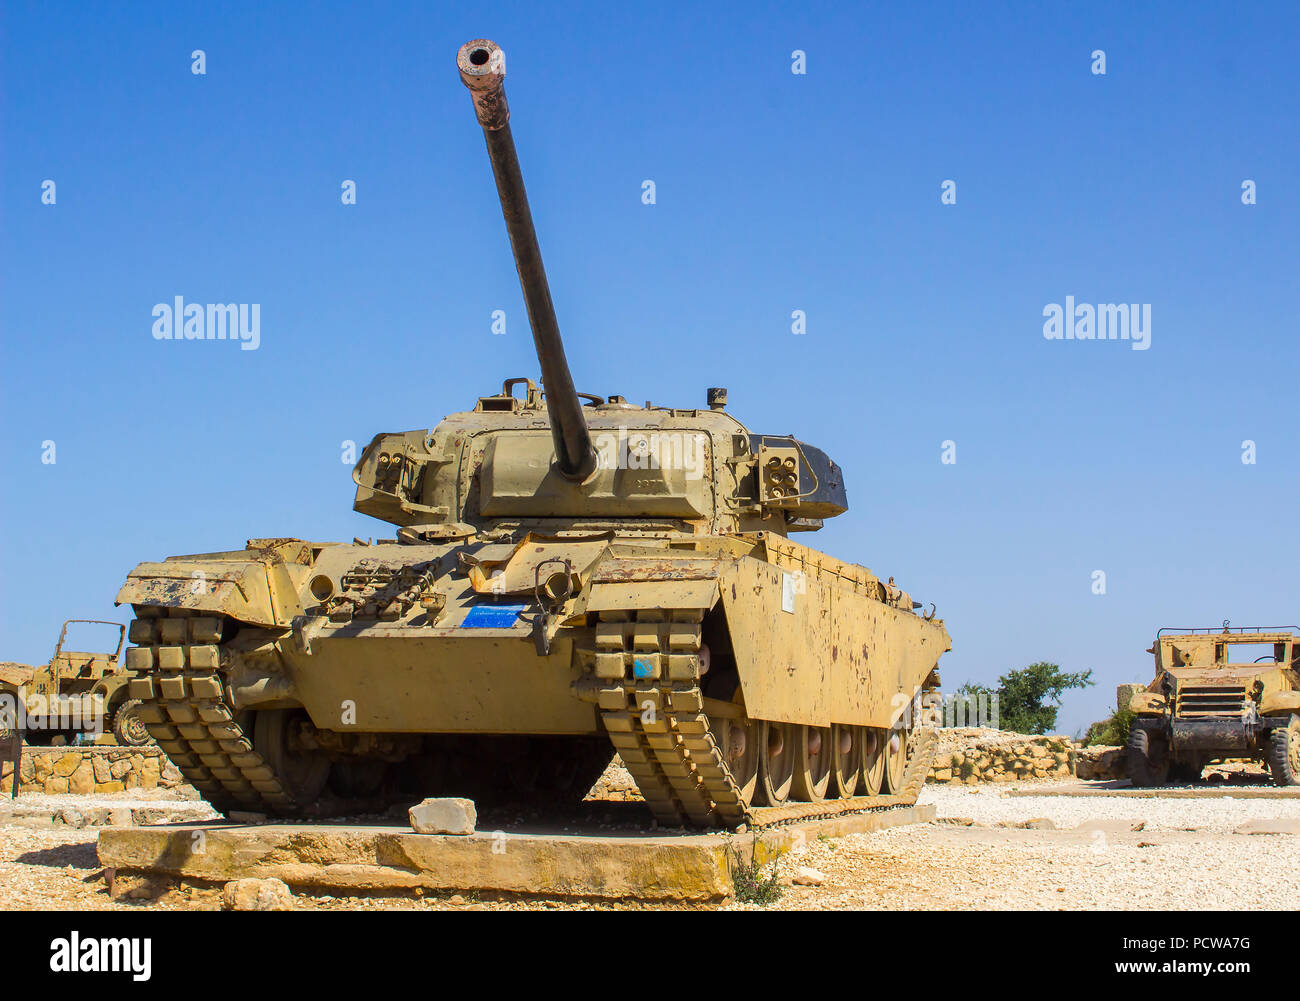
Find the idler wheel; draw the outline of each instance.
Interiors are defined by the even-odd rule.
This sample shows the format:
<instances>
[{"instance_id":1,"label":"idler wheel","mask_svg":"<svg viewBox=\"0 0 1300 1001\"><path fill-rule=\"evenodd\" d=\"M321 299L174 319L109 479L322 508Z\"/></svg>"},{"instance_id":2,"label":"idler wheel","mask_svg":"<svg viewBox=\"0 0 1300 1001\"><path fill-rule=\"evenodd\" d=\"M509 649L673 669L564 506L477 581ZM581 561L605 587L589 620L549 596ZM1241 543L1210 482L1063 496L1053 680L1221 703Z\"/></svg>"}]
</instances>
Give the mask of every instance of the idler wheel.
<instances>
[{"instance_id":1,"label":"idler wheel","mask_svg":"<svg viewBox=\"0 0 1300 1001\"><path fill-rule=\"evenodd\" d=\"M757 793L762 805L781 805L789 799L795 770L797 727L786 723L763 721L761 732L761 763Z\"/></svg>"},{"instance_id":2,"label":"idler wheel","mask_svg":"<svg viewBox=\"0 0 1300 1001\"><path fill-rule=\"evenodd\" d=\"M800 801L817 802L825 799L831 781L833 750L832 732L830 728L822 728L805 725L793 727L795 740L795 761L792 789L793 798Z\"/></svg>"},{"instance_id":3,"label":"idler wheel","mask_svg":"<svg viewBox=\"0 0 1300 1001\"><path fill-rule=\"evenodd\" d=\"M832 784L830 795L843 799L851 798L857 794L863 762L863 728L835 723L831 730L832 766Z\"/></svg>"}]
</instances>

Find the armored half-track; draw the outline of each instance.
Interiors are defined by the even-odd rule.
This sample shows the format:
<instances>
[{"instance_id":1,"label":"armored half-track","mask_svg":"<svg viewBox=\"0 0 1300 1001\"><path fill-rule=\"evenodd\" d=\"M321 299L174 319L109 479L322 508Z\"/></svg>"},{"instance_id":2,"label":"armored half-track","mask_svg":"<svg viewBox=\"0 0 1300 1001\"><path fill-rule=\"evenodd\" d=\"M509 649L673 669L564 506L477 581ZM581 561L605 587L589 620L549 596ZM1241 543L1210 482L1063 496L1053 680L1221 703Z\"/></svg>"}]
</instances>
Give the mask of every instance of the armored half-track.
<instances>
[{"instance_id":1,"label":"armored half-track","mask_svg":"<svg viewBox=\"0 0 1300 1001\"><path fill-rule=\"evenodd\" d=\"M73 619L64 622L54 651L48 662L35 667L10 663L0 664L0 732L21 731L23 739L32 744L73 743L81 734L96 736L110 731L119 745L132 746L150 743L149 733L138 713L138 703L129 697L130 672L124 667L122 655L126 630L120 623L101 620ZM76 627L82 635L88 625L100 634L101 649L90 651L73 650L68 643L70 627Z\"/></svg>"},{"instance_id":2,"label":"armored half-track","mask_svg":"<svg viewBox=\"0 0 1300 1001\"><path fill-rule=\"evenodd\" d=\"M1134 695L1128 707L1134 714L1128 746L1128 772L1134 785L1146 786L1198 779L1207 763L1229 759L1253 759L1267 764L1277 785L1300 785L1300 637L1295 629L1237 628L1224 624L1222 628L1162 629L1148 652L1154 654L1156 673L1151 685Z\"/></svg>"},{"instance_id":3,"label":"armored half-track","mask_svg":"<svg viewBox=\"0 0 1300 1001\"><path fill-rule=\"evenodd\" d=\"M355 510L395 526L395 537L369 545L258 538L239 550L147 562L133 570L117 598L135 609L127 655L151 733L184 774L217 808L307 814L426 795L468 795L489 800L582 798L617 750L657 821L666 825L728 826L912 802L928 772L931 733L917 704L938 685L937 661L951 645L943 623L889 580L793 540L848 509L842 469L821 451L796 437L753 433L727 410L725 390L709 389L704 406L635 406L622 397L576 393L564 352L509 125L502 53L493 42L478 39L459 50L458 67L484 133L536 346L542 384L516 377L429 429L377 435L354 467Z\"/></svg>"}]
</instances>

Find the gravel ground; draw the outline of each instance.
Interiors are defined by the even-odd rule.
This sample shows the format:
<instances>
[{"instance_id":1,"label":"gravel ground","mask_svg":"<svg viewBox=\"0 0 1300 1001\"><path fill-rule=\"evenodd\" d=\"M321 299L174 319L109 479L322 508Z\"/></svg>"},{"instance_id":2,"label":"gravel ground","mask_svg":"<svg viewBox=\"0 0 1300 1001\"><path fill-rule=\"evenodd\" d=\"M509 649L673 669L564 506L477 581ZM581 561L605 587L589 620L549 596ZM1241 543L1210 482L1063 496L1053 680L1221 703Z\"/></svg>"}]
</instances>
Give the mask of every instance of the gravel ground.
<instances>
[{"instance_id":1,"label":"gravel ground","mask_svg":"<svg viewBox=\"0 0 1300 1001\"><path fill-rule=\"evenodd\" d=\"M1284 909L1295 909L1295 873L1300 870L1300 835L1237 835L1232 829L1250 820L1300 819L1300 800L1269 800L1030 796L1005 796L1013 786L926 787L920 802L935 804L941 822L806 843L777 862L783 895L766 909ZM18 821L0 825L0 910L220 909L220 888L183 886L139 899L111 899L95 854L96 830ZM298 895L294 905L308 910L553 909L607 909L611 905L539 900L507 900L465 895L367 898ZM87 797L39 797L43 806L165 806L165 793ZM820 886L790 886L800 867L811 867L822 874ZM1054 829L1022 829L1011 826L1036 818L1050 819ZM725 909L756 909L756 905L732 901ZM36 794L19 801L36 805Z\"/></svg>"},{"instance_id":2,"label":"gravel ground","mask_svg":"<svg viewBox=\"0 0 1300 1001\"><path fill-rule=\"evenodd\" d=\"M939 817L967 817L979 824L991 825L1001 822L1021 822L1034 818L1048 818L1059 828L1071 828L1090 820L1135 819L1145 823L1145 831L1175 831L1192 829L1205 832L1230 833L1246 821L1279 818L1300 818L1300 799L1232 799L1227 796L1214 799L1038 796L1005 796L1006 789L1033 790L1034 784L1018 783L1011 786L926 786L918 802L935 804ZM1275 786L1243 786L1232 789L1271 789Z\"/></svg>"},{"instance_id":3,"label":"gravel ground","mask_svg":"<svg viewBox=\"0 0 1300 1001\"><path fill-rule=\"evenodd\" d=\"M1004 794L1017 786L925 787L919 802L935 804L941 822L829 840L813 840L780 859L777 868L785 892L765 909L1124 910L1296 909L1295 873L1300 870L1300 835L1235 835L1233 829L1249 820L1300 819L1300 800L1268 800L1037 796L1013 797ZM788 886L800 868L815 868L824 878L819 886ZM1051 820L1056 829L1019 829L993 826L1016 824L1039 818ZM757 909L755 905L735 902L728 909Z\"/></svg>"}]
</instances>

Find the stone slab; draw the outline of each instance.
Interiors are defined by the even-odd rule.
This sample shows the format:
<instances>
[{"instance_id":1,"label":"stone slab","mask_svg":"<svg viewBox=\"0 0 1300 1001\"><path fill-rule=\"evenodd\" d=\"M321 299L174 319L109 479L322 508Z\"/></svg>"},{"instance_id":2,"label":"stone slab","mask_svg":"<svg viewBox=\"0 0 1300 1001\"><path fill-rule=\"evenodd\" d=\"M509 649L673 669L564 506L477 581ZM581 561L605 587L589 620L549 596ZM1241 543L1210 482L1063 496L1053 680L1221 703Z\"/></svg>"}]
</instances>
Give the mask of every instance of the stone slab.
<instances>
[{"instance_id":1,"label":"stone slab","mask_svg":"<svg viewBox=\"0 0 1300 1001\"><path fill-rule=\"evenodd\" d=\"M76 828L108 826L142 826L204 821L213 815L212 809L205 802L165 801L149 804L78 806L34 806L10 802L7 796L0 800L0 826L16 823L61 824Z\"/></svg>"},{"instance_id":2,"label":"stone slab","mask_svg":"<svg viewBox=\"0 0 1300 1001\"><path fill-rule=\"evenodd\" d=\"M1133 787L1126 782L1101 782L1093 785L1050 786L1006 791L1005 795L1012 797L1056 796L1061 797L1102 797L1143 799L1155 798L1218 799L1300 799L1300 787L1235 786L1227 783L1206 786L1140 787Z\"/></svg>"},{"instance_id":3,"label":"stone slab","mask_svg":"<svg viewBox=\"0 0 1300 1001\"><path fill-rule=\"evenodd\" d=\"M215 823L101 830L98 840L99 864L120 874L141 873L222 883L242 878L278 878L297 890L336 893L387 893L416 890L501 893L548 897L699 902L724 899L734 893L730 868L736 854L746 860L756 854L761 862L811 838L839 836L935 820L935 806L913 806L849 815L738 834L611 836L481 831L469 836L420 835L403 826L349 826L296 824L248 826Z\"/></svg>"}]
</instances>

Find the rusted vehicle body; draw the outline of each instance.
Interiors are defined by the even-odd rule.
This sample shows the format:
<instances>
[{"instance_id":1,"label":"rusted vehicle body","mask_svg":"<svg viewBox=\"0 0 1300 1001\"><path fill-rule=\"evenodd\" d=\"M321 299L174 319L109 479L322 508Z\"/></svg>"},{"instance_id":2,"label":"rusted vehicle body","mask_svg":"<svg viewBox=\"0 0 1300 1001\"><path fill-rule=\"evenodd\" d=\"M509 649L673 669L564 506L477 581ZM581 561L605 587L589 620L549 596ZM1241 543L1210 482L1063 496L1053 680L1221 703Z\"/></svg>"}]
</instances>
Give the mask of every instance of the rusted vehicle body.
<instances>
[{"instance_id":1,"label":"rusted vehicle body","mask_svg":"<svg viewBox=\"0 0 1300 1001\"><path fill-rule=\"evenodd\" d=\"M1231 628L1225 623L1222 629L1161 629L1150 651L1155 657L1156 675L1152 683L1134 696L1129 708L1135 715L1128 746L1129 775L1136 786L1198 778L1207 763L1228 759L1255 759L1267 764L1277 785L1300 785L1300 639L1295 628Z\"/></svg>"},{"instance_id":2,"label":"rusted vehicle body","mask_svg":"<svg viewBox=\"0 0 1300 1001\"><path fill-rule=\"evenodd\" d=\"M79 734L112 733L119 744L137 745L151 742L138 711L138 703L129 697L130 672L123 666L122 651L126 629L121 623L101 620L74 619L64 622L51 660L37 667L11 663L0 665L0 726L7 734L22 728L25 741L38 745L59 739L71 744ZM104 635L113 637L111 648L94 652L66 649L70 625L102 627Z\"/></svg>"},{"instance_id":3,"label":"rusted vehicle body","mask_svg":"<svg viewBox=\"0 0 1300 1001\"><path fill-rule=\"evenodd\" d=\"M582 797L617 750L660 824L734 827L761 816L810 815L913 801L928 769L930 736L916 702L938 685L937 661L950 644L942 620L865 567L829 556L789 538L847 510L842 471L822 451L790 436L755 434L727 411L725 390L710 389L705 406L643 406L574 391L509 130L500 49L482 39L463 46L457 60L484 132L532 327L544 388L518 377L429 429L379 435L366 447L353 472L356 510L396 526L396 537L372 545L257 538L244 549L140 564L117 596L136 610L127 656L150 731L189 780L217 807L306 814L419 795Z\"/></svg>"}]
</instances>

